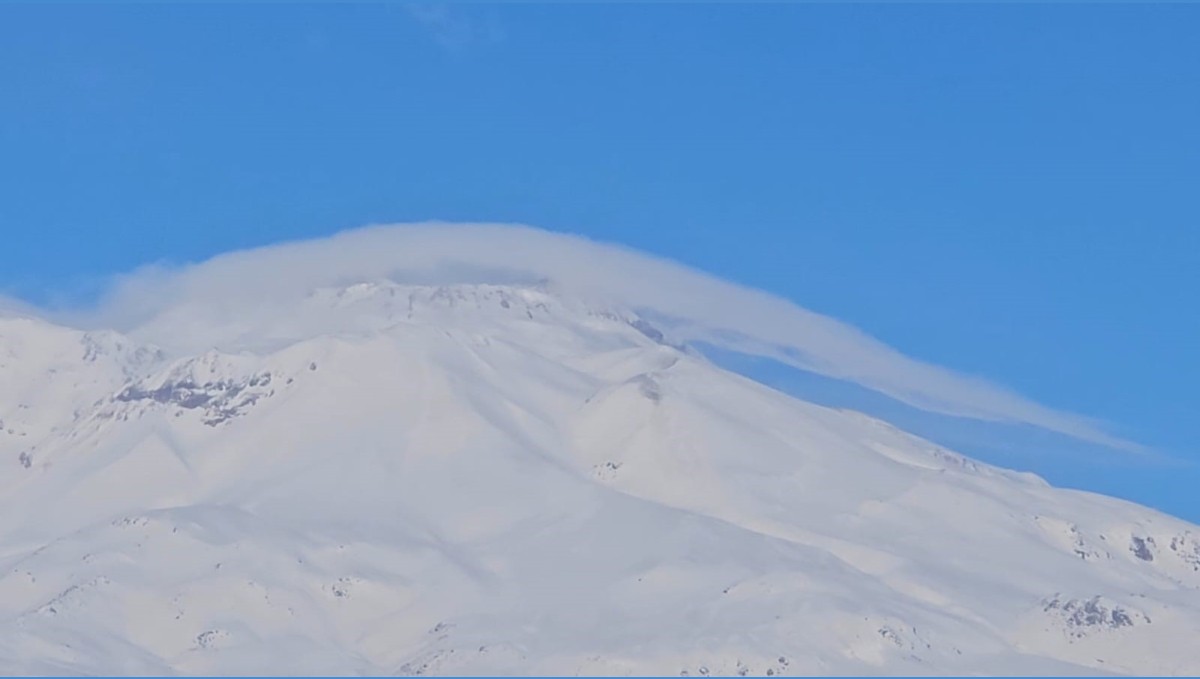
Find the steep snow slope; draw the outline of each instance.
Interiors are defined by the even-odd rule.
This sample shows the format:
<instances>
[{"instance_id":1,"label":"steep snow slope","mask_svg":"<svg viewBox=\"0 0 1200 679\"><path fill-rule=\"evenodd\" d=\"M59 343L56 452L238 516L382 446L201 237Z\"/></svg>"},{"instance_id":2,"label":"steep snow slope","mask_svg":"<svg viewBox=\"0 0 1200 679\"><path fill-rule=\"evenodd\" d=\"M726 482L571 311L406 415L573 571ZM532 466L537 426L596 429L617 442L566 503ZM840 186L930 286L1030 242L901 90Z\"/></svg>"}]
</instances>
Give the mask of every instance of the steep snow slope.
<instances>
[{"instance_id":1,"label":"steep snow slope","mask_svg":"<svg viewBox=\"0 0 1200 679\"><path fill-rule=\"evenodd\" d=\"M636 314L563 297L547 286L405 286L383 282L314 291L299 307L273 308L219 329L182 309L150 320L128 337L84 334L25 319L0 319L0 418L7 424L0 478L0 666L17 673L642 674L968 673L1196 674L1200 660L1200 528L1126 502L1048 487L1041 479L974 462L862 415L806 404L713 366L668 341Z\"/></svg>"},{"instance_id":2,"label":"steep snow slope","mask_svg":"<svg viewBox=\"0 0 1200 679\"><path fill-rule=\"evenodd\" d=\"M0 315L0 456L16 455L25 467L31 464L31 452L43 438L66 428L132 376L163 359L159 350L138 346L112 331L87 333L60 327L29 317Z\"/></svg>"}]
</instances>

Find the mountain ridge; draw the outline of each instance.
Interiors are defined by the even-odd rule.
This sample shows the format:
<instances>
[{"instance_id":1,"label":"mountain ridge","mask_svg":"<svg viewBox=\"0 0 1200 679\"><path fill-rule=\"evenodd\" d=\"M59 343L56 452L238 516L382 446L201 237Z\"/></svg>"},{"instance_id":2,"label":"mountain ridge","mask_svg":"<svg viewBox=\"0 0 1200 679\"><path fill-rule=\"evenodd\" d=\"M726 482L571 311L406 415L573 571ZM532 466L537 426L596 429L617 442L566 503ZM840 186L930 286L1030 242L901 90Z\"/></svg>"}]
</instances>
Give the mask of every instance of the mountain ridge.
<instances>
[{"instance_id":1,"label":"mountain ridge","mask_svg":"<svg viewBox=\"0 0 1200 679\"><path fill-rule=\"evenodd\" d=\"M315 289L296 306L273 307L193 336L208 318L179 322L182 307L119 335L0 320L0 420L16 432L0 434L0 630L0 660L21 672L435 674L440 673L731 674L1039 672L1194 673L1200 669L1200 575L1200 529L1155 511L1102 496L1053 488L1037 477L977 462L864 415L808 404L715 366L633 311L570 297L548 285L412 286L383 281Z\"/></svg>"}]
</instances>

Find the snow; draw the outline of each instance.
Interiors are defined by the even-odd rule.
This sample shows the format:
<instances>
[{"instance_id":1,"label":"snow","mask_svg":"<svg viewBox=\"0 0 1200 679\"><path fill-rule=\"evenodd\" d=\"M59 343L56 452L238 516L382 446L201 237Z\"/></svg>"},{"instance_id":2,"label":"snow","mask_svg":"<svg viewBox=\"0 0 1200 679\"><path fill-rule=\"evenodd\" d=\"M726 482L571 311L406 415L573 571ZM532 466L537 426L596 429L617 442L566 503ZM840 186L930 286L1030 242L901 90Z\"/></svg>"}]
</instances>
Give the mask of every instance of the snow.
<instances>
[{"instance_id":1,"label":"snow","mask_svg":"<svg viewBox=\"0 0 1200 679\"><path fill-rule=\"evenodd\" d=\"M1113 498L1053 488L1037 477L984 465L860 414L804 403L722 369L677 346L636 313L567 296L547 285L405 286L385 280L312 290L297 306L271 307L216 328L170 309L123 335L78 331L23 317L0 318L0 661L9 674L565 674L778 676L800 674L1197 674L1200 659L1200 527ZM193 351L197 334L212 338L206 351Z\"/></svg>"}]
</instances>

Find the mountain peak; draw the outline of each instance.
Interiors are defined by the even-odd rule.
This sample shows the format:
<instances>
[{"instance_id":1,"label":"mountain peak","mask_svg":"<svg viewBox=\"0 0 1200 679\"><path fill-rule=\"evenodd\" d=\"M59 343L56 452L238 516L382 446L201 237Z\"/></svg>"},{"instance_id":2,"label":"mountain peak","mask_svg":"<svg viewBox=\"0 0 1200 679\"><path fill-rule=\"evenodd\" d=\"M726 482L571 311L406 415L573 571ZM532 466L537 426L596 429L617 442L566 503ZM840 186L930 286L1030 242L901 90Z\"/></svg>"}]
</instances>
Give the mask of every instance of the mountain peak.
<instances>
[{"instance_id":1,"label":"mountain peak","mask_svg":"<svg viewBox=\"0 0 1200 679\"><path fill-rule=\"evenodd\" d=\"M1040 480L986 466L861 415L799 401L668 345L656 327L632 312L565 293L549 285L411 285L382 280L316 288L297 298L222 314L219 306L178 306L124 335L81 332L34 322L0 327L11 358L0 392L0 520L0 658L18 672L130 671L129 648L141 673L245 674L268 665L275 673L734 674L1109 671L1151 673L1192 672L1199 668L1200 528L1128 503L1050 487ZM171 342L167 356L139 344L155 335Z\"/></svg>"},{"instance_id":2,"label":"mountain peak","mask_svg":"<svg viewBox=\"0 0 1200 679\"><path fill-rule=\"evenodd\" d=\"M625 333L631 328L648 341L666 342L665 333L631 310L570 294L548 282L529 284L410 284L383 279L316 288L301 296L242 303L235 312L221 305L183 305L166 310L130 330L130 336L186 354L213 348L234 352L269 353L295 343L324 336L367 336L382 332L400 332L415 324L467 331L525 335L553 326L560 332Z\"/></svg>"}]
</instances>

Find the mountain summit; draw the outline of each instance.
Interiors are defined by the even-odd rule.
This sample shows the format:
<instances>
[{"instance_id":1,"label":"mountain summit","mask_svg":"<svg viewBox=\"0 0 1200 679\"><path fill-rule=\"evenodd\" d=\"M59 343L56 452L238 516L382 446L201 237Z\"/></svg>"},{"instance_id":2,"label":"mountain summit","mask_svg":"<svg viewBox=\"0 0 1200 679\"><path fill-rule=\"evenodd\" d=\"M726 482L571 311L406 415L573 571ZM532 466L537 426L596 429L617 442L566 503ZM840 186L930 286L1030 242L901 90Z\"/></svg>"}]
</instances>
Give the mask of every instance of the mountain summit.
<instances>
[{"instance_id":1,"label":"mountain summit","mask_svg":"<svg viewBox=\"0 0 1200 679\"><path fill-rule=\"evenodd\" d=\"M1128 502L1049 486L1039 478L979 463L865 416L800 401L712 365L634 309L586 301L545 284L417 285L380 281L315 288L302 298L217 317L187 306L164 309L122 333L80 331L24 317L0 317L0 662L21 674L559 674L707 675L1052 673L1197 674L1200 660L1200 528Z\"/></svg>"}]
</instances>

